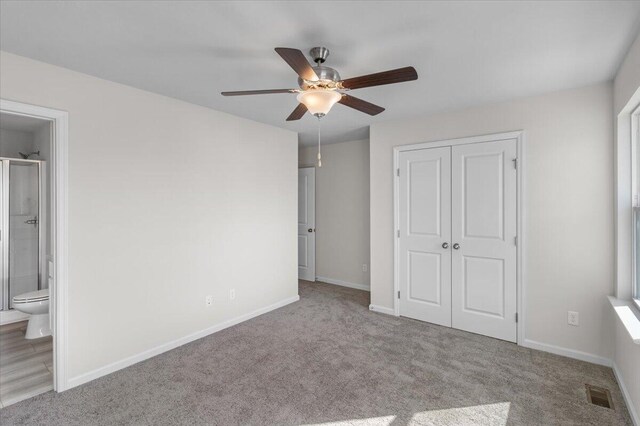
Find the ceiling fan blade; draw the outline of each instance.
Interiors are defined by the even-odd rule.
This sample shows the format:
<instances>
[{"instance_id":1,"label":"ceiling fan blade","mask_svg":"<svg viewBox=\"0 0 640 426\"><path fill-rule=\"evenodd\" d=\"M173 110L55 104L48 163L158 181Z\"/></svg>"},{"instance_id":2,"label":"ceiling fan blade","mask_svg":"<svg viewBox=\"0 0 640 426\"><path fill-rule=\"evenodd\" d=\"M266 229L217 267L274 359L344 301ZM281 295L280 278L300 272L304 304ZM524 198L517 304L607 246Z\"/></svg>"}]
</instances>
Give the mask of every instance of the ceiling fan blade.
<instances>
[{"instance_id":1,"label":"ceiling fan blade","mask_svg":"<svg viewBox=\"0 0 640 426\"><path fill-rule=\"evenodd\" d=\"M312 81L317 81L318 77L301 51L297 49L278 47L274 49L302 79Z\"/></svg>"},{"instance_id":2,"label":"ceiling fan blade","mask_svg":"<svg viewBox=\"0 0 640 426\"><path fill-rule=\"evenodd\" d=\"M298 105L291 114L287 117L286 121L292 121L301 119L307 111L307 107L304 104L300 103Z\"/></svg>"},{"instance_id":3,"label":"ceiling fan blade","mask_svg":"<svg viewBox=\"0 0 640 426\"><path fill-rule=\"evenodd\" d=\"M220 92L224 96L231 96L252 95L267 94L290 93L296 93L298 89L269 89L265 90L258 90L240 91L236 91Z\"/></svg>"},{"instance_id":4,"label":"ceiling fan blade","mask_svg":"<svg viewBox=\"0 0 640 426\"><path fill-rule=\"evenodd\" d=\"M386 109L379 106L360 99L349 95L343 95L343 97L338 101L339 103L365 113L373 116L382 112Z\"/></svg>"},{"instance_id":5,"label":"ceiling fan blade","mask_svg":"<svg viewBox=\"0 0 640 426\"><path fill-rule=\"evenodd\" d=\"M346 79L341 82L342 87L346 89L356 89L375 86L397 83L408 81L416 80L418 77L416 70L412 67L405 67L397 69L371 74L363 76Z\"/></svg>"}]
</instances>

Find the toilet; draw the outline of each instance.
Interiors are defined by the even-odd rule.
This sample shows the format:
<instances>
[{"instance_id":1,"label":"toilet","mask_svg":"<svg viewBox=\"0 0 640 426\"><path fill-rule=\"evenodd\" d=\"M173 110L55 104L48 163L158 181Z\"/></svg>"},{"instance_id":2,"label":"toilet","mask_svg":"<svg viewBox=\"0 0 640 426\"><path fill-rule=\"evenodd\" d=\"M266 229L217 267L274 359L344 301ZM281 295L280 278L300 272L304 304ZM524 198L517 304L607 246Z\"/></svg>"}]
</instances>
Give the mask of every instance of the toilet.
<instances>
[{"instance_id":1,"label":"toilet","mask_svg":"<svg viewBox=\"0 0 640 426\"><path fill-rule=\"evenodd\" d=\"M25 339L34 339L51 335L49 315L49 289L45 289L14 296L12 300L13 308L17 310L31 315L29 319Z\"/></svg>"}]
</instances>

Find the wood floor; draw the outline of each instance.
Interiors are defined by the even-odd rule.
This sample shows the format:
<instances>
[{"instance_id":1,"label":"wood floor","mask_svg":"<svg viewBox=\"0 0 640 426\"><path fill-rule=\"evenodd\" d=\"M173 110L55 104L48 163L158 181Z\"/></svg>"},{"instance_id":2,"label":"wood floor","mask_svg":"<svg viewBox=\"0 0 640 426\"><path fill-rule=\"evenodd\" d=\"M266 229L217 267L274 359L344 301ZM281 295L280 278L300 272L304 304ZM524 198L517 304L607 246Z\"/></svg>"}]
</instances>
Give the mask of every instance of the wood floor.
<instances>
[{"instance_id":1,"label":"wood floor","mask_svg":"<svg viewBox=\"0 0 640 426\"><path fill-rule=\"evenodd\" d=\"M7 406L53 389L52 340L50 336L45 338L28 340L24 338L27 321L0 326L0 409Z\"/></svg>"}]
</instances>

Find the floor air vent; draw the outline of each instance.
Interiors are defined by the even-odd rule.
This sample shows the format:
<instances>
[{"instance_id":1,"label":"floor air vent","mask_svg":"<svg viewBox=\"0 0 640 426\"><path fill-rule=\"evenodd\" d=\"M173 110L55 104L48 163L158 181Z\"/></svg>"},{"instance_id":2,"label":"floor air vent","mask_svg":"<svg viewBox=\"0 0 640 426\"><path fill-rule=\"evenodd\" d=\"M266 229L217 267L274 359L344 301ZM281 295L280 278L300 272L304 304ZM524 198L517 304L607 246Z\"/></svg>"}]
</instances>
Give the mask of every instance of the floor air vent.
<instances>
[{"instance_id":1,"label":"floor air vent","mask_svg":"<svg viewBox=\"0 0 640 426\"><path fill-rule=\"evenodd\" d=\"M615 409L614 408L611 398L610 391L607 389L599 387L586 384L587 398L590 403L603 407L611 409Z\"/></svg>"}]
</instances>

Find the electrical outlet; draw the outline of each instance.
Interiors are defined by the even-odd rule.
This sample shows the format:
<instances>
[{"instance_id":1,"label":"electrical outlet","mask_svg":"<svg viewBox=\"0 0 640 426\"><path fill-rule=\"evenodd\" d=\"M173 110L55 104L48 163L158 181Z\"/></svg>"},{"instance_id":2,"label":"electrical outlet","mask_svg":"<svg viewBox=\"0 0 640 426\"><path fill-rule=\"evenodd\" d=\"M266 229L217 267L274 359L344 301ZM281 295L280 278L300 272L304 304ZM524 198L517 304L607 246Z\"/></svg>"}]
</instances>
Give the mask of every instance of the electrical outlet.
<instances>
[{"instance_id":1,"label":"electrical outlet","mask_svg":"<svg viewBox=\"0 0 640 426\"><path fill-rule=\"evenodd\" d=\"M231 289L230 292L230 300L234 300L236 295L235 293L235 289Z\"/></svg>"},{"instance_id":2,"label":"electrical outlet","mask_svg":"<svg viewBox=\"0 0 640 426\"><path fill-rule=\"evenodd\" d=\"M205 305L208 307L212 306L213 301L213 297L211 295L207 295L205 301Z\"/></svg>"},{"instance_id":3,"label":"electrical outlet","mask_svg":"<svg viewBox=\"0 0 640 426\"><path fill-rule=\"evenodd\" d=\"M368 270L368 266L367 264L363 264L362 267L362 272L367 272Z\"/></svg>"},{"instance_id":4,"label":"electrical outlet","mask_svg":"<svg viewBox=\"0 0 640 426\"><path fill-rule=\"evenodd\" d=\"M574 326L579 326L579 313L574 311L568 311L568 324Z\"/></svg>"}]
</instances>

